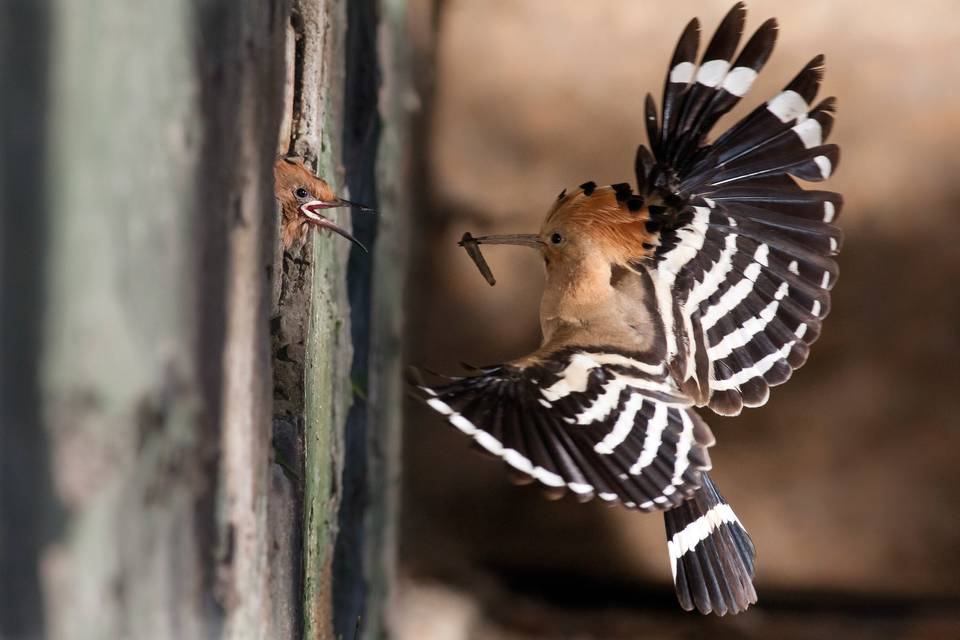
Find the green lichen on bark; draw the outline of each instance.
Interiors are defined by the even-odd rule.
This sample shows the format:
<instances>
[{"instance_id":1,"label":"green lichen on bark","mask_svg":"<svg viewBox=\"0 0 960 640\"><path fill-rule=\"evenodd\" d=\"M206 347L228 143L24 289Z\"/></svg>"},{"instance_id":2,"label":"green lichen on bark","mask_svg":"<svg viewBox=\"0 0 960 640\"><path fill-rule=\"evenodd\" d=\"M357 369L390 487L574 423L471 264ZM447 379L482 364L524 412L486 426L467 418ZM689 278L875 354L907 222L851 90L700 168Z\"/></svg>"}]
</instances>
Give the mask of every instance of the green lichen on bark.
<instances>
[{"instance_id":1,"label":"green lichen on bark","mask_svg":"<svg viewBox=\"0 0 960 640\"><path fill-rule=\"evenodd\" d=\"M349 370L350 366L349 313L345 287L346 260L350 246L323 233L314 233L308 255L312 267L309 324L306 330L304 382L304 635L308 639L332 637L332 566L339 500L338 479L341 472L343 426L349 404ZM298 0L294 5L294 26L298 30L296 91L299 101L295 106L294 152L315 162L315 170L337 191L342 191L339 164L342 123L343 68L342 35L345 29L345 5L341 2L318 3L311 0ZM332 215L339 214L338 223L349 228L349 210L331 210Z\"/></svg>"},{"instance_id":2,"label":"green lichen on bark","mask_svg":"<svg viewBox=\"0 0 960 640\"><path fill-rule=\"evenodd\" d=\"M305 572L304 586L305 638L330 638L332 615L332 580L331 571L333 548L336 533L339 496L335 479L339 477L341 466L340 443L348 399L343 392L342 375L348 362L349 347L340 336L345 326L341 317L344 301L338 302L336 293L343 276L334 254L337 248L329 238L318 238L314 244L314 279L312 308L306 359L305 469L304 490L305 512L304 535Z\"/></svg>"}]
</instances>

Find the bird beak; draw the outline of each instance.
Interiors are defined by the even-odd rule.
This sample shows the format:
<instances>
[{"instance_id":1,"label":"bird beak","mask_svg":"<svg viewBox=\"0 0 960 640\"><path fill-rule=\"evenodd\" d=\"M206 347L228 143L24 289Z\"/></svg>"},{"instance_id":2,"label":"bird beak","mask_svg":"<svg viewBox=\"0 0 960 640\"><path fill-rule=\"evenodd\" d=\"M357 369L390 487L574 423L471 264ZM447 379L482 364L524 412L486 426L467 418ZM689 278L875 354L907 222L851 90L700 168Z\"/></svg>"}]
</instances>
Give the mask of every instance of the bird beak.
<instances>
[{"instance_id":1,"label":"bird beak","mask_svg":"<svg viewBox=\"0 0 960 640\"><path fill-rule=\"evenodd\" d=\"M328 201L322 200L314 200L307 203L301 207L305 212L308 210L312 212L324 209L346 207L357 208L365 212L377 213L370 207L341 198L335 198Z\"/></svg>"},{"instance_id":2,"label":"bird beak","mask_svg":"<svg viewBox=\"0 0 960 640\"><path fill-rule=\"evenodd\" d=\"M368 253L368 249L359 241L347 231L330 220L315 211L319 209L331 208L347 205L332 204L322 201L313 201L302 206L301 209L306 216L309 222L320 228L325 228L349 240L361 248L363 251Z\"/></svg>"},{"instance_id":3,"label":"bird beak","mask_svg":"<svg viewBox=\"0 0 960 640\"><path fill-rule=\"evenodd\" d=\"M542 248L544 244L536 234L509 234L505 235L493 235L477 237L471 239L478 244L489 244L516 245L525 246L538 249ZM463 246L463 241L460 242L461 246Z\"/></svg>"},{"instance_id":4,"label":"bird beak","mask_svg":"<svg viewBox=\"0 0 960 640\"><path fill-rule=\"evenodd\" d=\"M496 281L479 248L479 244L501 244L527 246L533 248L540 249L544 244L536 234L517 234L474 237L467 231L463 236L458 244L465 248L467 252L478 268L483 276L491 286L495 285Z\"/></svg>"}]
</instances>

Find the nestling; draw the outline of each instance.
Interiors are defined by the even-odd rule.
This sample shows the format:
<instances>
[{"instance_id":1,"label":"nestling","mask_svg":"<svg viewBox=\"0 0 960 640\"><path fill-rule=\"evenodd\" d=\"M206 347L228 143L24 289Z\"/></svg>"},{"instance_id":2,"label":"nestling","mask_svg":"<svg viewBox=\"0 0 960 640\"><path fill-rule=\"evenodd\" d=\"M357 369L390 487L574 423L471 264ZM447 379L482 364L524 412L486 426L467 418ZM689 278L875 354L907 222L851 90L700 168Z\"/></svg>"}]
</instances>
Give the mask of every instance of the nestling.
<instances>
[{"instance_id":1,"label":"nestling","mask_svg":"<svg viewBox=\"0 0 960 640\"><path fill-rule=\"evenodd\" d=\"M304 165L302 159L292 158L280 158L274 163L275 197L281 203L282 217L282 228L281 235L284 248L289 249L296 243L303 239L311 226L328 229L348 239L366 251L366 247L344 229L318 212L325 209L344 207L356 207L366 211L373 211L367 207L357 204L336 196L330 187L324 180L313 175Z\"/></svg>"},{"instance_id":2,"label":"nestling","mask_svg":"<svg viewBox=\"0 0 960 640\"><path fill-rule=\"evenodd\" d=\"M763 23L737 55L747 12L738 2L723 20L698 61L699 23L694 18L683 31L667 71L659 118L653 98L647 94L644 117L650 148L640 145L634 162L636 188L625 182L601 187L590 181L557 196L538 233L474 238L467 233L462 242L483 269L478 245L509 244L530 247L542 255L547 276L540 307L541 346L530 355L435 385L420 384L425 402L478 445L553 493L570 491L575 497L664 513L673 581L682 608L721 615L740 612L756 601L753 542L708 475L713 433L694 408L705 406L724 416L767 403L770 388L783 383L804 363L828 311L842 234L834 223L843 203L839 193L801 188L797 181L827 180L840 159L837 145L826 144L836 108L832 97L813 105L822 76L823 56L814 57L782 91L709 143L707 137L714 124L745 95L772 52L778 28L773 18Z\"/></svg>"}]
</instances>

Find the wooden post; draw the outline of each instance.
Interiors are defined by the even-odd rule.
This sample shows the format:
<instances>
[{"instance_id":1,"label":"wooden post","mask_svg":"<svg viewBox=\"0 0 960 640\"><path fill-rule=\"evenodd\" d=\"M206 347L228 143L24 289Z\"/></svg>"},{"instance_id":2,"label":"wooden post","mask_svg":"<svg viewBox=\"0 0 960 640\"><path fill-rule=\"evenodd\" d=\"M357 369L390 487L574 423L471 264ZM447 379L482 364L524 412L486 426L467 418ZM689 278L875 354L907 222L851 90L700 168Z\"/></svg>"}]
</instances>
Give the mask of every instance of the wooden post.
<instances>
[{"instance_id":1,"label":"wooden post","mask_svg":"<svg viewBox=\"0 0 960 640\"><path fill-rule=\"evenodd\" d=\"M349 190L349 198L378 208L379 215L341 213L338 222L353 225L354 234L372 250L368 255L336 238L316 234L295 258L285 260L284 277L278 284L275 348L289 358L290 383L302 382L302 392L292 387L283 395L304 398L303 407L291 406L288 416L277 416L277 423L296 423L298 411L303 411L304 455L304 635L308 638L353 638L358 628L364 638L383 637L387 631L388 596L394 578L395 532L399 461L401 297L405 258L405 203L401 183L405 176L406 109L400 102L406 87L403 51L404 3L370 1L317 3L313 0L295 1L291 33L294 38L290 92L291 136L289 151L302 157L339 191ZM299 361L306 363L302 377L297 371ZM301 312L311 308L308 319Z\"/></svg>"},{"instance_id":2,"label":"wooden post","mask_svg":"<svg viewBox=\"0 0 960 640\"><path fill-rule=\"evenodd\" d=\"M382 64L397 64L404 3L336 0L179 0L119 4L100 0L16 0L0 9L0 114L3 118L0 240L0 636L6 638L351 638L359 617L364 638L387 635L386 605L392 579L399 408L399 304L404 261L401 75ZM374 252L350 254L350 243L318 233L295 255L280 255L271 172L278 150L300 154L340 192L381 209L355 227ZM349 226L350 212L341 211L338 222Z\"/></svg>"}]
</instances>

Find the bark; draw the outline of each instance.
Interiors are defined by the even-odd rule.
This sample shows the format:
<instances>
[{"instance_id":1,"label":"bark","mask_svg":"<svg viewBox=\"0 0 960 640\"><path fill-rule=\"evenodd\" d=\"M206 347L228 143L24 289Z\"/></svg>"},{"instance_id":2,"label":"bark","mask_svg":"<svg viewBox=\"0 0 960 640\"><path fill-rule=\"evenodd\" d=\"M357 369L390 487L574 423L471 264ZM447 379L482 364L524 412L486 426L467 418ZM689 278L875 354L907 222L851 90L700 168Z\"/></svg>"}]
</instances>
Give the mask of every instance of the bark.
<instances>
[{"instance_id":1,"label":"bark","mask_svg":"<svg viewBox=\"0 0 960 640\"><path fill-rule=\"evenodd\" d=\"M382 230L402 226L398 163L403 122L394 91L367 82L364 69L348 72L349 56L380 69L376 31L396 43L403 5L368 3L348 19L347 2L312 0L173 0L164 3L49 0L22 0L0 8L2 103L3 128L0 239L0 509L0 636L7 638L331 638L358 611L366 637L382 636L392 565L398 390L400 233L381 240ZM375 248L371 256L349 254L349 244L319 233L291 256L277 250L277 213L272 190L272 164L277 151L299 153L339 190L379 206L382 214L357 232ZM380 95L389 99L391 143L382 145L379 124L362 140L346 132L342 107L348 95L365 122L380 123ZM349 447L343 436L349 405L364 407ZM341 526L340 547L360 550L343 555L348 569L335 579L334 560ZM348 30L373 36L345 48ZM359 184L345 179L344 165L364 176Z\"/></svg>"}]
</instances>

